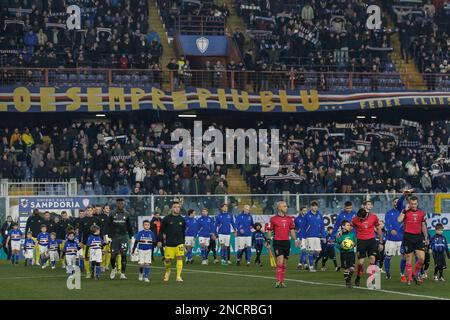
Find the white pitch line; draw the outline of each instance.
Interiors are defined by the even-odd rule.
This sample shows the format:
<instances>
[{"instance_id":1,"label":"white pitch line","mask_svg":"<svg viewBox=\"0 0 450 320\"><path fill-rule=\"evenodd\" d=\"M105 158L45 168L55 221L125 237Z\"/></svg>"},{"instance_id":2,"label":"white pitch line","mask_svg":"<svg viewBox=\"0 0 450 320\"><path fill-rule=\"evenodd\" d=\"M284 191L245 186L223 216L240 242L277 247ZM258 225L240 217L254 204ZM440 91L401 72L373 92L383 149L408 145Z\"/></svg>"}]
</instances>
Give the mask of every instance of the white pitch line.
<instances>
[{"instance_id":1,"label":"white pitch line","mask_svg":"<svg viewBox=\"0 0 450 320\"><path fill-rule=\"evenodd\" d=\"M228 272L210 271L204 270L190 269L184 268L183 270L188 272L214 274L243 277L252 278L266 279L271 280L275 280L275 277L263 276L258 275L242 274ZM381 289L377 290L373 290L365 287L352 287L355 289L364 290L368 290L372 292L381 292L400 295L422 298L437 300L450 300L449 298L440 297L425 295L403 292L388 290ZM306 284L326 286L341 287L345 288L345 285L338 284L332 283L326 283L294 279L285 278L286 282L287 281L302 283ZM0 280L10 280L31 279L54 278L67 277L67 275L54 275L52 276L36 276L18 277L14 277L0 278ZM153 266L150 268L157 269L165 269L165 267L159 267ZM140 266L131 264L127 266L136 267ZM138 274L136 273L127 273L130 274Z\"/></svg>"},{"instance_id":2,"label":"white pitch line","mask_svg":"<svg viewBox=\"0 0 450 320\"><path fill-rule=\"evenodd\" d=\"M373 292L381 292L393 294L424 298L436 300L450 300L449 298L440 297L425 295L409 293L397 291L387 290L381 289L377 290L373 290L365 287L352 287L355 289L363 290L367 290ZM242 274L227 272L210 271L204 270L188 269L184 268L183 270L191 272L214 274L243 277L264 279L275 280L275 277L263 276L256 275ZM315 285L330 286L337 287L341 287L345 288L345 285L330 283L326 283L294 279L285 278L286 281L296 282L301 283ZM151 267L158 269L164 269L164 267Z\"/></svg>"}]
</instances>

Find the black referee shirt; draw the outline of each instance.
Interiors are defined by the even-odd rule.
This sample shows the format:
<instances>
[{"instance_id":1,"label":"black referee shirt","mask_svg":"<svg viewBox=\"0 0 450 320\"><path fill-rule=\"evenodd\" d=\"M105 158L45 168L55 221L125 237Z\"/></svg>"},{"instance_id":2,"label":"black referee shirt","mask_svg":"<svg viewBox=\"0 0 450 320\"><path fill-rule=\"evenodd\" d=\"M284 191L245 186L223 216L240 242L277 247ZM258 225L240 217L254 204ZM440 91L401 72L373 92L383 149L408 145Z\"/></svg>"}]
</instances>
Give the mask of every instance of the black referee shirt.
<instances>
[{"instance_id":1,"label":"black referee shirt","mask_svg":"<svg viewBox=\"0 0 450 320\"><path fill-rule=\"evenodd\" d=\"M177 215L170 214L162 219L161 233L165 235L165 246L170 247L175 247L185 243L185 231L186 227L185 220L181 215L175 216Z\"/></svg>"}]
</instances>

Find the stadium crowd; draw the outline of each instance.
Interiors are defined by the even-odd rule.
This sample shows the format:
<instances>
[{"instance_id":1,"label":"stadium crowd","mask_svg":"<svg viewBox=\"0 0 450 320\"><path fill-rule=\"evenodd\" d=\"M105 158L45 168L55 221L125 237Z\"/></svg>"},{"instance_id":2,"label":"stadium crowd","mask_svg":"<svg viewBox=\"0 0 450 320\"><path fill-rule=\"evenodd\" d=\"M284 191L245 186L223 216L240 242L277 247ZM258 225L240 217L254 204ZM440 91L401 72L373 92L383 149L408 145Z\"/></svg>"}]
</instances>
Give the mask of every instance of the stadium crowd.
<instances>
[{"instance_id":1,"label":"stadium crowd","mask_svg":"<svg viewBox=\"0 0 450 320\"><path fill-rule=\"evenodd\" d=\"M280 159L281 169L278 176L261 177L258 165L243 165L240 170L250 186L251 192L256 194L289 193L382 193L412 188L425 192L449 192L450 184L447 151L449 124L444 121L437 121L420 123L403 120L395 125L385 124L374 121L349 123L319 122L300 123L287 121L280 125L275 122L259 121L252 123L253 128L280 128ZM183 124L179 121L169 125L160 122L148 123L144 121L133 122L127 125L116 122L74 122L66 126L50 126L43 124L23 128L1 127L0 166L0 178L13 179L59 180L77 179L80 194L100 195L155 194L165 195L188 194L228 194L227 166L188 165L178 166L170 161L170 151L175 143L170 141L170 132ZM224 131L226 127L222 124L210 124Z\"/></svg>"},{"instance_id":2,"label":"stadium crowd","mask_svg":"<svg viewBox=\"0 0 450 320\"><path fill-rule=\"evenodd\" d=\"M285 2L246 0L237 0L235 4L239 14L245 21L255 45L255 56L271 69L280 70L285 66L295 66L301 69L321 71L381 72L388 71L392 73L395 69L389 57L392 47L390 36L395 31L385 28L375 31L368 31L365 25L367 17L365 4L360 1L313 1Z\"/></svg>"},{"instance_id":3,"label":"stadium crowd","mask_svg":"<svg viewBox=\"0 0 450 320\"><path fill-rule=\"evenodd\" d=\"M10 0L0 3L0 62L2 67L48 67L55 68L62 67L69 68L104 67L122 69L160 69L158 64L163 51L159 35L150 28L148 21L148 4L146 0L126 0L122 1L114 0L65 0L43 1ZM82 23L81 30L75 31L66 30L67 13L66 8L71 5L78 5L81 10Z\"/></svg>"}]
</instances>

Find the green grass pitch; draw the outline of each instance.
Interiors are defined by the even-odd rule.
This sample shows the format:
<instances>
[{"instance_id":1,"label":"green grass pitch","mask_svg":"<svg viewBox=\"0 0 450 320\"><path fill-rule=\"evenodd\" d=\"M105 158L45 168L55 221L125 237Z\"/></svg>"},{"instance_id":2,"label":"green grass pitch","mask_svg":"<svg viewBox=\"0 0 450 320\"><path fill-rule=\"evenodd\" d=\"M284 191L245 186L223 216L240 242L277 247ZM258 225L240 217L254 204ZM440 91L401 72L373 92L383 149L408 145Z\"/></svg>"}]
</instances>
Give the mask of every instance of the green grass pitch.
<instances>
[{"instance_id":1,"label":"green grass pitch","mask_svg":"<svg viewBox=\"0 0 450 320\"><path fill-rule=\"evenodd\" d=\"M232 299L248 299L252 300L265 299L318 299L322 300L333 299L355 300L360 299L380 300L409 299L450 299L450 282L436 282L429 278L420 286L413 285L409 287L399 281L399 258L392 260L393 278L387 281L382 273L381 290L370 290L362 288L347 289L343 285L343 273L335 272L331 262L327 263L328 271L314 273L296 270L297 256L291 256L286 274L287 288L274 289L276 271L268 266L267 257L263 257L265 264L261 269L252 264L251 267L230 265L226 266L212 264L200 266L198 256L195 265L184 265L183 273L184 283L176 283L174 269L169 283L162 282L164 269L160 257L152 265L150 284L138 281L138 266L132 262L128 264L127 272L128 280L109 280L109 272L102 273L100 281L82 278L80 290L67 290L65 270L58 266L54 271L49 268L43 270L39 267L24 267L22 260L19 266L13 266L5 261L0 261L0 299L114 299L148 299L165 300L180 299L184 300L209 299L225 300ZM434 267L433 262L428 270L432 273ZM365 284L365 276L361 284Z\"/></svg>"}]
</instances>

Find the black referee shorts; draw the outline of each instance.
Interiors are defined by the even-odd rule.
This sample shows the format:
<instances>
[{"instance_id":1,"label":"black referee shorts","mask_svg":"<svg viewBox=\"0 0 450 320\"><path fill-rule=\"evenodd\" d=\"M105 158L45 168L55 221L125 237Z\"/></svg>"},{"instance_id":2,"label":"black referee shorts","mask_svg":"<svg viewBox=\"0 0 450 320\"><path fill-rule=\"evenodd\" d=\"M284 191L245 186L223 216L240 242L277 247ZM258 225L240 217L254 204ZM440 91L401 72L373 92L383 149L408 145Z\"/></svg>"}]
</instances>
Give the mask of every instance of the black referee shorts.
<instances>
[{"instance_id":1,"label":"black referee shorts","mask_svg":"<svg viewBox=\"0 0 450 320\"><path fill-rule=\"evenodd\" d=\"M403 245L405 254L408 254L413 252L417 250L424 251L425 251L425 245L424 240L422 234L418 234L404 233L403 241Z\"/></svg>"},{"instance_id":2,"label":"black referee shorts","mask_svg":"<svg viewBox=\"0 0 450 320\"><path fill-rule=\"evenodd\" d=\"M373 256L377 256L378 250L375 237L374 238L365 240L357 239L357 250L358 258L363 258Z\"/></svg>"},{"instance_id":3,"label":"black referee shorts","mask_svg":"<svg viewBox=\"0 0 450 320\"><path fill-rule=\"evenodd\" d=\"M291 243L290 245L290 240L275 240L274 239L273 244L274 253L276 257L280 256L284 256L285 260L289 258L290 250Z\"/></svg>"}]
</instances>

